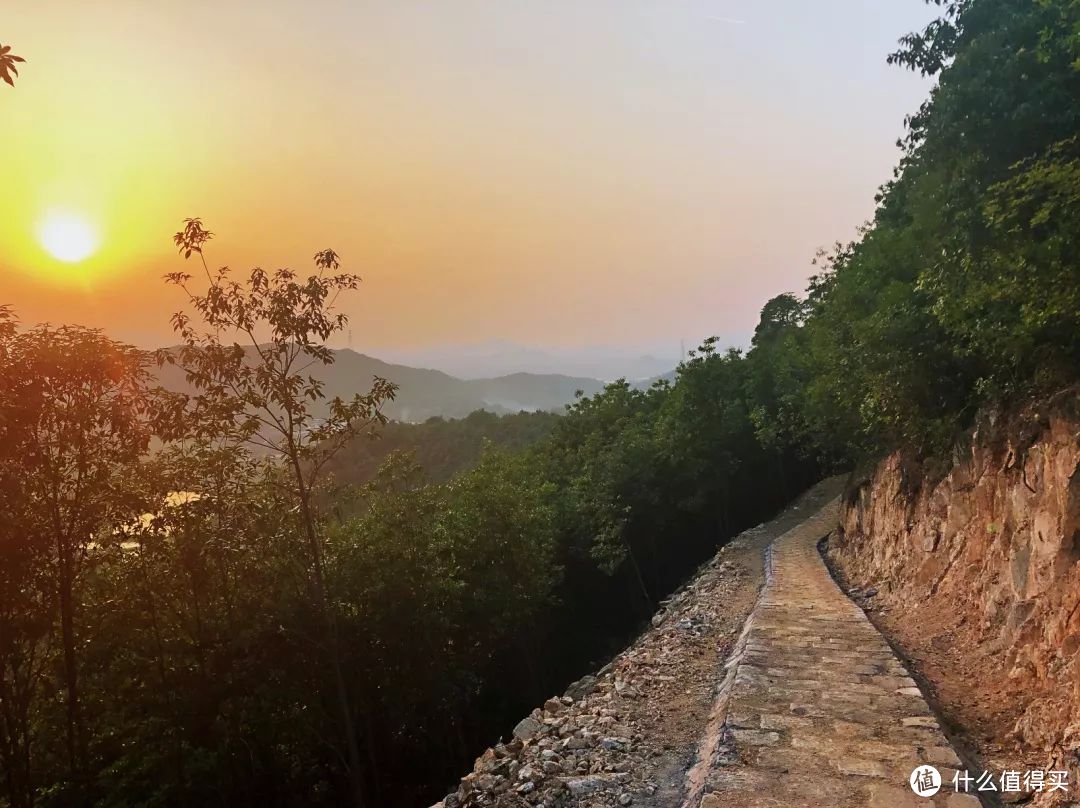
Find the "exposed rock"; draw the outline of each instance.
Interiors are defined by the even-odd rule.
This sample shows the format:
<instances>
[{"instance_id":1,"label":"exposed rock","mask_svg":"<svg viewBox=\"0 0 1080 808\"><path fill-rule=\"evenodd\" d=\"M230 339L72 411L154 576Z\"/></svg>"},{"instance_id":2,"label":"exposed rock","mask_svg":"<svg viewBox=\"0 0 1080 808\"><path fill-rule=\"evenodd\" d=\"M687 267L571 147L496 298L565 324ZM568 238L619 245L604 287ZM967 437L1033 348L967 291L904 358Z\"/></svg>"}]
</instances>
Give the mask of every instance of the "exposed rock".
<instances>
[{"instance_id":1,"label":"exposed rock","mask_svg":"<svg viewBox=\"0 0 1080 808\"><path fill-rule=\"evenodd\" d=\"M603 790L609 785L609 781L603 778L596 776L590 776L567 780L566 785L572 796L580 798Z\"/></svg>"},{"instance_id":2,"label":"exposed rock","mask_svg":"<svg viewBox=\"0 0 1080 808\"><path fill-rule=\"evenodd\" d=\"M957 716L980 727L978 751L998 769L1068 769L1070 785L1080 782L1080 757L1070 751L1069 725L1080 712L1080 473L1080 425L1074 392L1049 406L982 423L965 449L957 451L946 474L933 476L899 452L882 461L871 478L850 494L843 510L841 532L829 541L829 556L849 582L875 599L873 613L925 670ZM1035 805L1053 805L1051 794L1037 794Z\"/></svg>"},{"instance_id":3,"label":"exposed rock","mask_svg":"<svg viewBox=\"0 0 1080 808\"><path fill-rule=\"evenodd\" d=\"M555 698L551 698L546 701L544 705L544 712L551 715L558 715L564 712L567 705L563 704L562 700Z\"/></svg>"},{"instance_id":4,"label":"exposed rock","mask_svg":"<svg viewBox=\"0 0 1080 808\"><path fill-rule=\"evenodd\" d=\"M543 725L536 719L530 717L524 719L517 724L513 731L513 735L518 739L524 741L532 739L543 729Z\"/></svg>"},{"instance_id":5,"label":"exposed rock","mask_svg":"<svg viewBox=\"0 0 1080 808\"><path fill-rule=\"evenodd\" d=\"M583 699L595 690L597 682L596 676L586 675L569 686L565 692L565 696L575 701Z\"/></svg>"}]
</instances>

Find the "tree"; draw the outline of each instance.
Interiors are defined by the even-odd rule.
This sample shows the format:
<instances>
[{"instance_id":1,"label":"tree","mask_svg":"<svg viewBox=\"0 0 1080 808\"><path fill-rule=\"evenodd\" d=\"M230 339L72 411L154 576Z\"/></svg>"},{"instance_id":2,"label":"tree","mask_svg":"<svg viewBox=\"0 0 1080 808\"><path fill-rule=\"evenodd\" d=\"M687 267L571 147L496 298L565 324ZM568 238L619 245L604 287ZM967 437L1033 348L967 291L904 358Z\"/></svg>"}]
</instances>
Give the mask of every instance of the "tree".
<instances>
[{"instance_id":1,"label":"tree","mask_svg":"<svg viewBox=\"0 0 1080 808\"><path fill-rule=\"evenodd\" d=\"M1080 155L1080 4L1073 0L935 0L944 13L923 31L906 36L890 61L938 78L929 98L909 120L900 165L878 195L878 211L854 243L839 246L809 290L805 325L798 338L807 370L800 414L805 436L820 444L848 444L843 454L866 457L901 446L926 454L943 452L982 406L1025 395L1050 392L1074 381L1080 368L1080 288L1075 239Z\"/></svg>"},{"instance_id":2,"label":"tree","mask_svg":"<svg viewBox=\"0 0 1080 808\"><path fill-rule=\"evenodd\" d=\"M257 806L271 804L329 805L334 775L324 739L331 736L323 711L311 708L311 695L319 693L320 666L312 664L310 609L302 547L297 547L293 502L273 479L275 469L234 448L187 443L181 447L167 447L142 465L132 484L145 504L143 517L123 526L99 552L100 561L86 585L86 619L99 628L87 652L89 680L96 698L102 808L140 804Z\"/></svg>"},{"instance_id":3,"label":"tree","mask_svg":"<svg viewBox=\"0 0 1080 808\"><path fill-rule=\"evenodd\" d=\"M0 43L0 79L14 87L14 81L13 76L18 76L18 70L15 64L25 62L25 59L16 55L11 52L11 46L7 46Z\"/></svg>"},{"instance_id":4,"label":"tree","mask_svg":"<svg viewBox=\"0 0 1080 808\"><path fill-rule=\"evenodd\" d=\"M793 295L785 294L771 299L763 308L747 356L747 398L752 408L750 414L759 442L776 453L783 488L783 453L785 448L794 446L805 433L803 428L802 393L809 375L804 352L806 304Z\"/></svg>"},{"instance_id":5,"label":"tree","mask_svg":"<svg viewBox=\"0 0 1080 808\"><path fill-rule=\"evenodd\" d=\"M182 289L205 330L200 331L189 313L175 313L172 324L182 343L177 349L158 352L159 363L180 366L196 395L181 397L174 412L175 436L189 434L193 423L197 434L218 434L263 451L283 465L283 477L296 506L308 553L313 601L322 626L324 648L331 669L352 797L357 805L363 803L363 773L356 723L357 705L351 703L342 670L337 624L324 569L324 537L320 529L315 497L327 463L347 442L386 420L379 407L394 397L396 386L376 376L371 389L346 401L338 397L326 402L322 382L315 377L311 367L332 365L335 356L325 341L348 326L347 317L334 309L338 294L358 288L360 276L339 272L339 256L327 248L313 257L318 272L302 280L288 268L269 273L254 267L242 283L233 280L228 266L211 273L202 250L212 236L197 219L188 219L173 239L183 257L198 255L210 285L204 294L194 291L191 275L179 272L166 275L167 282Z\"/></svg>"},{"instance_id":6,"label":"tree","mask_svg":"<svg viewBox=\"0 0 1080 808\"><path fill-rule=\"evenodd\" d=\"M387 456L396 451L412 451L426 474L433 482L442 482L477 464L487 443L519 450L548 436L561 418L553 412L541 411L499 415L478 409L463 419L451 419L435 416L422 423L390 422L381 430L377 441L354 440L327 465L338 483L363 484L374 479Z\"/></svg>"},{"instance_id":7,"label":"tree","mask_svg":"<svg viewBox=\"0 0 1080 808\"><path fill-rule=\"evenodd\" d=\"M79 583L101 534L130 516L122 479L147 449L150 435L147 413L145 355L133 348L111 341L95 330L69 326L54 328L46 325L8 336L3 353L5 380L0 401L0 445L4 445L5 524L16 533L4 537L9 555L31 556L44 570L59 613L63 687L65 692L67 761L73 786L85 795L89 773L88 735L83 713L79 669L80 619Z\"/></svg>"},{"instance_id":8,"label":"tree","mask_svg":"<svg viewBox=\"0 0 1080 808\"><path fill-rule=\"evenodd\" d=\"M17 334L15 317L8 307L0 305L0 765L4 771L8 802L14 808L26 808L32 804L34 792L34 710L45 678L52 621L52 598L40 542L26 541L27 503L24 494L26 445L18 428L20 410L15 406L16 396L24 382L12 361L13 341Z\"/></svg>"}]
</instances>

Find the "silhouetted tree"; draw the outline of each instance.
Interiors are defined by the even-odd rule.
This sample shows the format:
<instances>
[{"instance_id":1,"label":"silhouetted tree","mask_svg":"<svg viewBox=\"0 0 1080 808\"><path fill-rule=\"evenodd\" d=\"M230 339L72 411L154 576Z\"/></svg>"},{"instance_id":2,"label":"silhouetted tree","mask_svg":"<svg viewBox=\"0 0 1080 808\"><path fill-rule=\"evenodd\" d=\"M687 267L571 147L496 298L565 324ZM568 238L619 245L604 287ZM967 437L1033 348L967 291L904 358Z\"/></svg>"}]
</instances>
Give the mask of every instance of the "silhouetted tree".
<instances>
[{"instance_id":1,"label":"silhouetted tree","mask_svg":"<svg viewBox=\"0 0 1080 808\"><path fill-rule=\"evenodd\" d=\"M188 219L173 240L186 259L197 253L210 284L204 294L194 291L190 274L170 272L166 281L183 289L198 321L183 311L173 316L173 325L182 342L178 349L159 352L159 362L179 365L196 391L178 412L178 435L186 434L192 428L213 430L280 458L286 469L309 555L313 599L323 625L323 643L332 672L352 794L357 805L363 802L363 770L357 730L358 705L351 703L342 671L337 624L324 569L324 540L316 511L315 493L327 462L351 439L386 420L379 407L394 397L396 386L376 376L370 390L347 401L337 397L326 401L322 384L309 371L314 364L332 365L335 356L325 341L346 327L348 318L333 307L340 292L357 289L361 279L355 274L339 273L339 256L329 248L314 255L317 272L303 280L287 268L268 273L260 268L252 269L243 283L233 280L228 266L211 273L202 250L212 235L198 219Z\"/></svg>"}]
</instances>

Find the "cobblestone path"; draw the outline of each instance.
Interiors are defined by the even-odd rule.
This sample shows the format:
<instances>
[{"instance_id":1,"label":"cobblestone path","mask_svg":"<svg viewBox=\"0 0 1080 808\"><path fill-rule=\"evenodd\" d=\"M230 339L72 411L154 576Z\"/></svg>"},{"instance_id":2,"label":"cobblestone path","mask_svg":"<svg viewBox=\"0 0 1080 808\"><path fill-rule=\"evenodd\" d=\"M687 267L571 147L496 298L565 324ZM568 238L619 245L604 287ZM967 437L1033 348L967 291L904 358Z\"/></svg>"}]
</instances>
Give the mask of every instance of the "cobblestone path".
<instances>
[{"instance_id":1,"label":"cobblestone path","mask_svg":"<svg viewBox=\"0 0 1080 808\"><path fill-rule=\"evenodd\" d=\"M728 678L714 712L714 726L704 742L699 765L691 774L687 808L801 808L941 806L947 808L976 808L981 804L974 796L954 793L951 777L961 765L916 686L878 631L834 583L817 549L817 542L835 527L837 519L835 502L780 538L772 546L769 578L728 665ZM929 762L942 774L942 789L933 799L917 797L907 784L913 768Z\"/></svg>"}]
</instances>

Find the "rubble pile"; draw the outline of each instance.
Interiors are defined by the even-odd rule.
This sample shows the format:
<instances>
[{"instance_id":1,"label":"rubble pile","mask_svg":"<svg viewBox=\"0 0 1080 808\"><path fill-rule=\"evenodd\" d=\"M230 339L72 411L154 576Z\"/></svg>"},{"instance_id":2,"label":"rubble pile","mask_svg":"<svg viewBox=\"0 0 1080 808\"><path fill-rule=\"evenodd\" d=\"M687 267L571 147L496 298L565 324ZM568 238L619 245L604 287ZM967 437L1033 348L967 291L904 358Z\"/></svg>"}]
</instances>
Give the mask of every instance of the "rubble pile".
<instances>
[{"instance_id":1,"label":"rubble pile","mask_svg":"<svg viewBox=\"0 0 1080 808\"><path fill-rule=\"evenodd\" d=\"M484 751L457 789L434 808L470 808L474 806L536 806L544 808L566 805L612 806L651 805L671 764L673 741L672 723L691 701L705 711L711 702L720 660L729 652L736 630L724 608L730 594L738 586L752 585L748 568L727 560L751 539L751 530L723 548L690 583L662 603L650 626L635 643L595 674L573 682L562 696L551 698L516 725L510 739ZM680 776L691 760L679 763Z\"/></svg>"}]
</instances>

